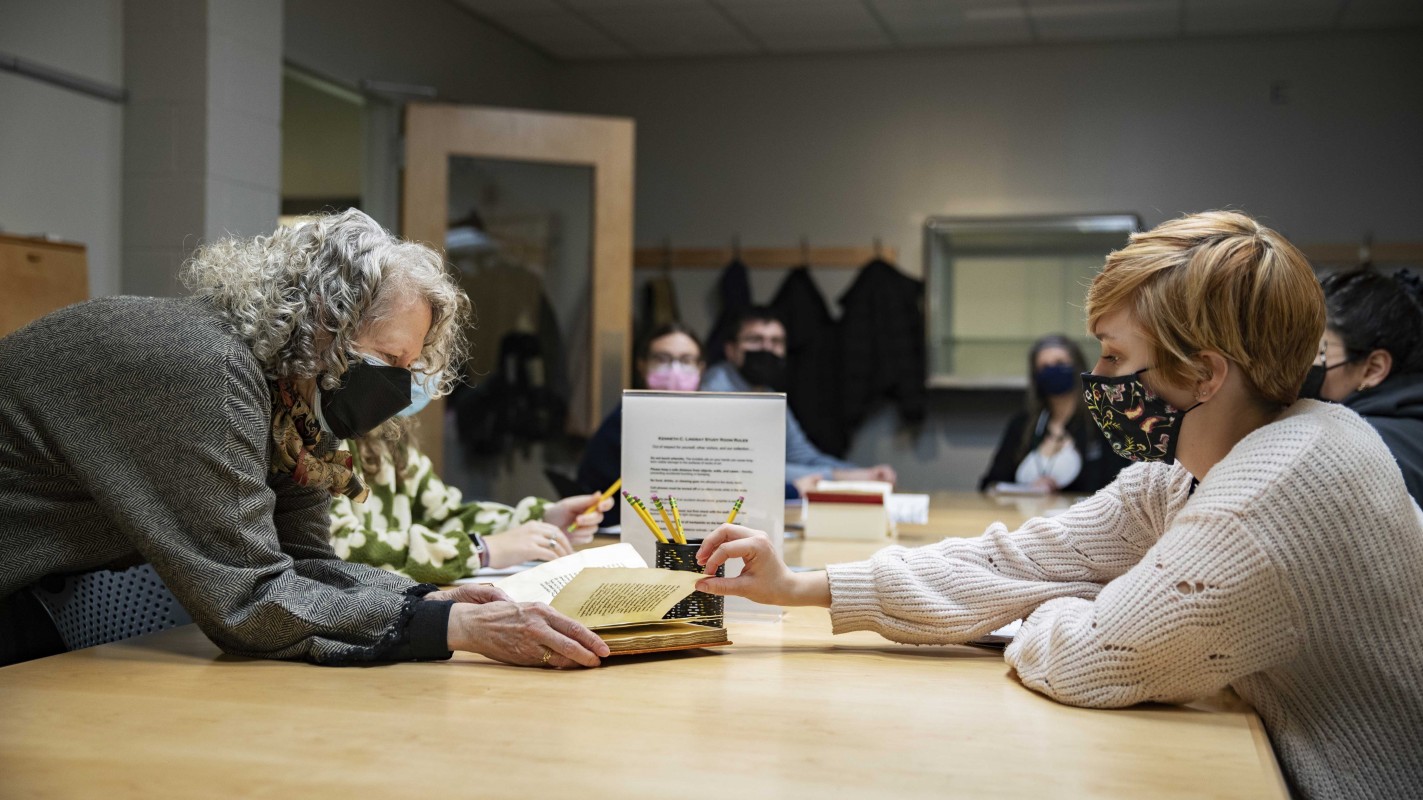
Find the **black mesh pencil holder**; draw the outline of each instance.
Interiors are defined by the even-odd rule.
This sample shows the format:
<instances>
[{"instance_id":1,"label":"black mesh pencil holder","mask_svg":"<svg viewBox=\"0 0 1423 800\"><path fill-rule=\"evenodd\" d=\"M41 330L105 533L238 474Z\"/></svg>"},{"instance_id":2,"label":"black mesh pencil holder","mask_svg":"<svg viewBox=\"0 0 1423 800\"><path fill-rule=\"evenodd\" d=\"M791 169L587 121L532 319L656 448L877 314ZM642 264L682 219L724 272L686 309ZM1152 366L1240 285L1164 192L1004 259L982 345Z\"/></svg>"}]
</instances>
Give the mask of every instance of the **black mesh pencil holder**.
<instances>
[{"instance_id":1,"label":"black mesh pencil holder","mask_svg":"<svg viewBox=\"0 0 1423 800\"><path fill-rule=\"evenodd\" d=\"M667 620L702 617L713 617L710 619L697 619L697 624L723 628L724 597L696 591L674 606L663 618ZM655 567L683 571L701 572L703 568L696 562L696 555L702 540L689 540L687 544L656 542ZM715 576L724 577L724 566L717 568Z\"/></svg>"}]
</instances>

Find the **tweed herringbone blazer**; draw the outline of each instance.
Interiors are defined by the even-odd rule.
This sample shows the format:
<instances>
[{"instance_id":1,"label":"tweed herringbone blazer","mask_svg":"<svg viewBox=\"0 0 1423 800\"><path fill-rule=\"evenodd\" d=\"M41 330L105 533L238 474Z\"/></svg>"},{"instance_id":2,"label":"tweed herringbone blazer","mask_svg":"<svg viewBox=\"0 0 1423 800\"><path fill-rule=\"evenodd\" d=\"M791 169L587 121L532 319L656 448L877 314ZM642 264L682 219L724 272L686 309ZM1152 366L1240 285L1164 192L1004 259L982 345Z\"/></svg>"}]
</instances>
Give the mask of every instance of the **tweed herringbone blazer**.
<instances>
[{"instance_id":1,"label":"tweed herringbone blazer","mask_svg":"<svg viewBox=\"0 0 1423 800\"><path fill-rule=\"evenodd\" d=\"M237 332L202 300L117 297L89 301L57 311L0 340L0 599L48 575L91 570L136 556L149 561L208 637L230 654L334 664L447 656L444 633L450 604L419 599L434 588L374 567L340 561L328 543L330 495L271 473L271 393L261 367Z\"/></svg>"}]
</instances>

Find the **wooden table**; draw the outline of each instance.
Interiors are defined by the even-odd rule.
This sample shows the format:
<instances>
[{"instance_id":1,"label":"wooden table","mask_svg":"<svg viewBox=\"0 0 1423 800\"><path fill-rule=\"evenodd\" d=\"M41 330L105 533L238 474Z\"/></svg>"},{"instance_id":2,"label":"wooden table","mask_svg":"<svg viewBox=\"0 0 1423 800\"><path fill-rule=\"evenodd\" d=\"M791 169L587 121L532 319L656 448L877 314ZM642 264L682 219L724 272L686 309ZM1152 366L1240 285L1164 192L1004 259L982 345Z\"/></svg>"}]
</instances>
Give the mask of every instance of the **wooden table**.
<instances>
[{"instance_id":1,"label":"wooden table","mask_svg":"<svg viewBox=\"0 0 1423 800\"><path fill-rule=\"evenodd\" d=\"M225 657L192 626L0 669L0 797L406 797L424 795L549 798L666 797L1180 797L1253 798L1286 796L1258 718L1228 694L1190 707L1147 706L1113 712L1065 707L1019 686L997 653L965 647L898 646L868 632L831 638L825 610L792 608L781 622L730 621L734 646L723 650L613 659L602 669L566 672L506 667L464 653L445 663L338 669ZM995 507L978 496L938 497L931 526L905 538L976 534ZM849 553L855 543L791 542L787 552L799 560ZM1010 525L1022 518L1012 507L997 507Z\"/></svg>"}]
</instances>

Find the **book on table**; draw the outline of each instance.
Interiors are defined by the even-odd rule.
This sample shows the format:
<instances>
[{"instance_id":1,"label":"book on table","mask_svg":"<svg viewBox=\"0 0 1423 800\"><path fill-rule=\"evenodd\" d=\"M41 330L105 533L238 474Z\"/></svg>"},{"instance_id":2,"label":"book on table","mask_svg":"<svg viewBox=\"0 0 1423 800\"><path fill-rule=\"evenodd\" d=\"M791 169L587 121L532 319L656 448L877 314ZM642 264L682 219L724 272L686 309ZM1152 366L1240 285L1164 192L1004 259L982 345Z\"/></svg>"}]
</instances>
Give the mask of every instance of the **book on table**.
<instances>
[{"instance_id":1,"label":"book on table","mask_svg":"<svg viewBox=\"0 0 1423 800\"><path fill-rule=\"evenodd\" d=\"M630 544L620 544L583 550L496 582L515 601L549 603L554 609L582 623L605 641L614 656L709 647L730 644L725 628L705 623L721 621L705 619L664 619L665 615L678 603L693 593L702 573L650 568Z\"/></svg>"}]
</instances>

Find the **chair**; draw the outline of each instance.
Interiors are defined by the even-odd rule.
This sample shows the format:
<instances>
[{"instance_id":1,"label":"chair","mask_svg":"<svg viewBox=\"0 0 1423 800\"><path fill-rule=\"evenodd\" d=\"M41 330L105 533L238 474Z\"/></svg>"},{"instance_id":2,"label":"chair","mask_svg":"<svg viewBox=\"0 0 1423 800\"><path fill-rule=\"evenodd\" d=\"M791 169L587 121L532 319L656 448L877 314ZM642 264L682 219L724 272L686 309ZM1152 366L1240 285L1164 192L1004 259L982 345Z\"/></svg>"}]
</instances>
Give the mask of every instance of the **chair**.
<instances>
[{"instance_id":1,"label":"chair","mask_svg":"<svg viewBox=\"0 0 1423 800\"><path fill-rule=\"evenodd\" d=\"M74 650L121 640L190 623L194 621L150 565L145 563L123 571L100 570L66 577L61 585L53 590L41 583L31 587L31 592L48 611L66 647Z\"/></svg>"}]
</instances>

